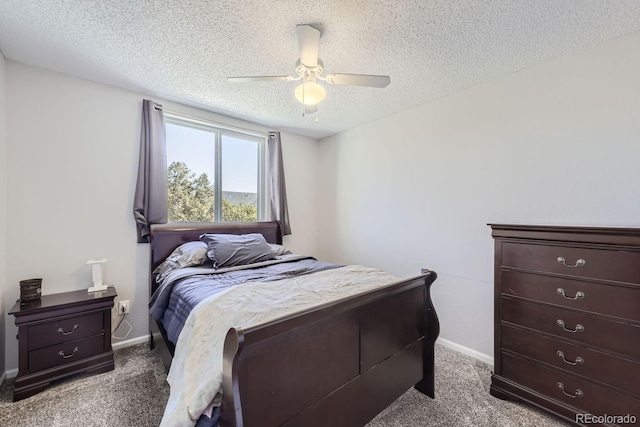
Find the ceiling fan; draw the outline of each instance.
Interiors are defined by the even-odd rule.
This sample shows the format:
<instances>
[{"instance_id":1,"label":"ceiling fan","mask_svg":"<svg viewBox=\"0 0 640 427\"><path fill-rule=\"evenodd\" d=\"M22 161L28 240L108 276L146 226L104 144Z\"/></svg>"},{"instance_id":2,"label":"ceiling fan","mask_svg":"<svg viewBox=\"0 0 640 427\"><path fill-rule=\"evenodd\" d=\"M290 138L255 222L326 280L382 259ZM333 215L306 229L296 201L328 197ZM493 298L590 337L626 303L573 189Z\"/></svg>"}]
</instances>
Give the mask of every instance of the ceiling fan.
<instances>
[{"instance_id":1,"label":"ceiling fan","mask_svg":"<svg viewBox=\"0 0 640 427\"><path fill-rule=\"evenodd\" d=\"M295 90L294 94L297 100L303 104L305 114L311 114L317 112L317 104L323 100L326 94L324 87L316 82L318 80L337 85L348 85L384 88L390 84L390 77L379 75L345 74L327 74L325 78L322 75L324 68L322 61L318 58L319 46L321 32L313 26L299 23L296 27L296 32L301 57L297 60L295 69L297 76L262 76L228 77L226 81L233 82L278 81L304 81Z\"/></svg>"}]
</instances>

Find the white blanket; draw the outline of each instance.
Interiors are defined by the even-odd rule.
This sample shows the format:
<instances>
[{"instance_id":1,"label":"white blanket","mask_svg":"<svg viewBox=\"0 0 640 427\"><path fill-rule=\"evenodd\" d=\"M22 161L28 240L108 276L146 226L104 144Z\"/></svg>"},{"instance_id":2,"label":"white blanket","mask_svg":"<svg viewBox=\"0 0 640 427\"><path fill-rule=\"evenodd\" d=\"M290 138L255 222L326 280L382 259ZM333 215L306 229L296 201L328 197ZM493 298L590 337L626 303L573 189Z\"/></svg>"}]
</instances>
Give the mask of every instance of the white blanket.
<instances>
[{"instance_id":1,"label":"white blanket","mask_svg":"<svg viewBox=\"0 0 640 427\"><path fill-rule=\"evenodd\" d=\"M396 277L380 270L356 265L352 265L288 279L270 282L251 282L231 288L207 298L192 310L178 339L175 354L167 380L172 388L160 427L183 427L194 426L199 417L212 402L217 406L221 402L224 338L231 327L248 327L264 323L318 305L381 287L399 281Z\"/></svg>"}]
</instances>

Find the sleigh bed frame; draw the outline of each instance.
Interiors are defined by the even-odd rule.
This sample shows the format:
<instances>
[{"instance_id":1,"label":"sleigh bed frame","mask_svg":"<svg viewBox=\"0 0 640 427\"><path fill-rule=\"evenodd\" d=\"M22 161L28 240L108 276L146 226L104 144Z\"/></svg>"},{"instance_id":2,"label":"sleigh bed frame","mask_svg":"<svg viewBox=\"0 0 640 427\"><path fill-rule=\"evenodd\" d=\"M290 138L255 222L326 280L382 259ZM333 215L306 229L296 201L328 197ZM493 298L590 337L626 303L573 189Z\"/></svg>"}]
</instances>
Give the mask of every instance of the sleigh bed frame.
<instances>
[{"instance_id":1,"label":"sleigh bed frame","mask_svg":"<svg viewBox=\"0 0 640 427\"><path fill-rule=\"evenodd\" d=\"M254 327L229 329L224 345L223 396L220 427L318 426L363 426L413 386L422 393L434 398L434 344L439 332L439 324L429 293L430 286L436 278L436 272L427 271L422 275L361 294L318 306ZM278 222L254 222L250 223L167 224L151 226L151 272L182 243L197 240L202 233L227 233L231 234L262 233L269 243L283 243ZM163 328L150 317L151 348L156 348L168 370L175 349ZM151 294L158 285L151 279Z\"/></svg>"}]
</instances>

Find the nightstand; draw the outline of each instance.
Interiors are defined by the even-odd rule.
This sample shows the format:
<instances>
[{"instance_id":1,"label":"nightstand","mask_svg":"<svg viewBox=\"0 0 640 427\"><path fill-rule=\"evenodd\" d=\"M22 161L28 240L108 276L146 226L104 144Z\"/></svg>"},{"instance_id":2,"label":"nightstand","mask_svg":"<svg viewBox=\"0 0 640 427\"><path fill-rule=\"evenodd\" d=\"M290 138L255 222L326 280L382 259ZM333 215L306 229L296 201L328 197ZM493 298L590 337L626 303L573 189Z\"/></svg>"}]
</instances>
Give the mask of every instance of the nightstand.
<instances>
[{"instance_id":1,"label":"nightstand","mask_svg":"<svg viewBox=\"0 0 640 427\"><path fill-rule=\"evenodd\" d=\"M109 287L106 291L90 293L84 290L48 295L43 295L39 300L29 301L23 306L18 301L8 313L15 316L15 323L18 327L19 353L19 370L14 386L13 400L17 401L33 395L43 390L53 381L81 373L101 373L114 369L113 353L111 343L111 311L117 294L115 288Z\"/></svg>"}]
</instances>

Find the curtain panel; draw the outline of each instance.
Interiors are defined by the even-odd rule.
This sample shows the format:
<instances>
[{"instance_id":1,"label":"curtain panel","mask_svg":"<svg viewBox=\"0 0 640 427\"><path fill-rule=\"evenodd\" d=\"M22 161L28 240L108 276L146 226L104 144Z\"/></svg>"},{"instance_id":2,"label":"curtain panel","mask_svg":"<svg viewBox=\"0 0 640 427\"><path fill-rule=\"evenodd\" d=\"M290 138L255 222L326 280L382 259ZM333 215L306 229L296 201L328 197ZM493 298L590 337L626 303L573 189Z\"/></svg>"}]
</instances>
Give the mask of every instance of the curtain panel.
<instances>
[{"instance_id":1,"label":"curtain panel","mask_svg":"<svg viewBox=\"0 0 640 427\"><path fill-rule=\"evenodd\" d=\"M280 222L283 236L291 234L291 230L288 209L284 171L280 132L269 132L267 152L268 150L268 170L270 189L270 199L272 219L276 220Z\"/></svg>"},{"instance_id":2,"label":"curtain panel","mask_svg":"<svg viewBox=\"0 0 640 427\"><path fill-rule=\"evenodd\" d=\"M133 206L133 214L136 222L138 243L146 243L150 241L150 224L167 223L168 219L168 193L166 135L164 116L161 105L145 99L143 103L139 162L137 180Z\"/></svg>"}]
</instances>

